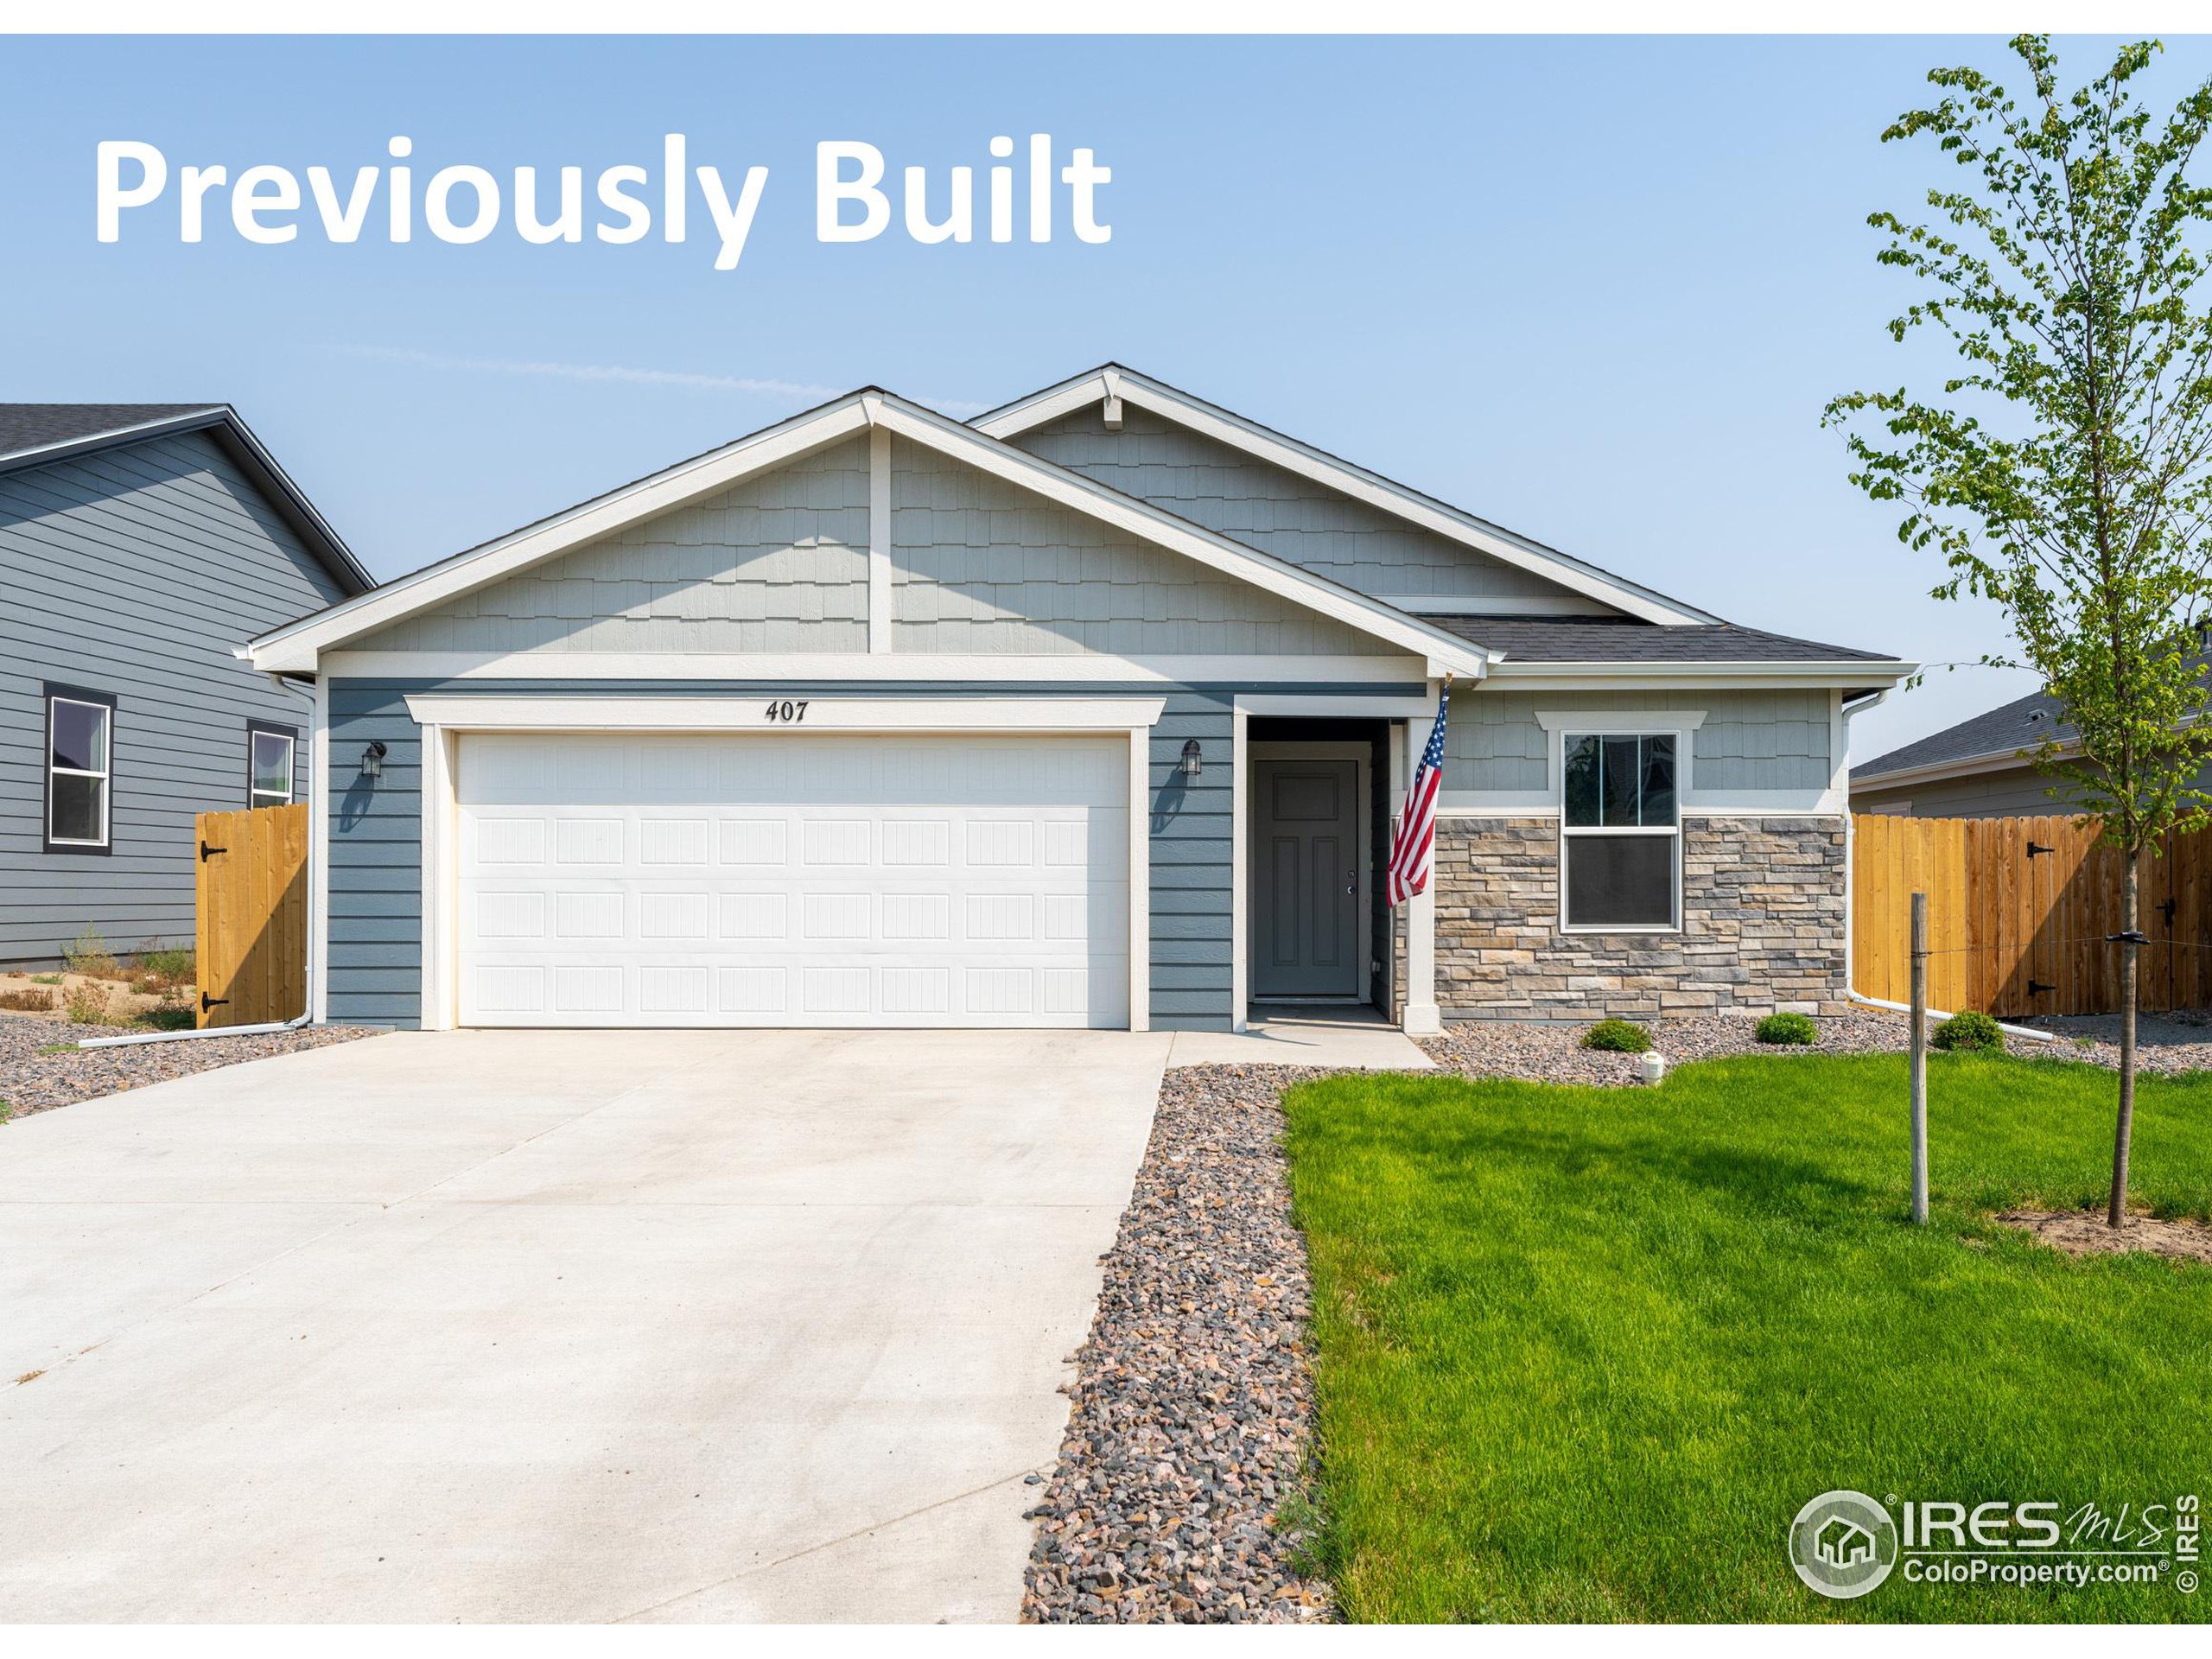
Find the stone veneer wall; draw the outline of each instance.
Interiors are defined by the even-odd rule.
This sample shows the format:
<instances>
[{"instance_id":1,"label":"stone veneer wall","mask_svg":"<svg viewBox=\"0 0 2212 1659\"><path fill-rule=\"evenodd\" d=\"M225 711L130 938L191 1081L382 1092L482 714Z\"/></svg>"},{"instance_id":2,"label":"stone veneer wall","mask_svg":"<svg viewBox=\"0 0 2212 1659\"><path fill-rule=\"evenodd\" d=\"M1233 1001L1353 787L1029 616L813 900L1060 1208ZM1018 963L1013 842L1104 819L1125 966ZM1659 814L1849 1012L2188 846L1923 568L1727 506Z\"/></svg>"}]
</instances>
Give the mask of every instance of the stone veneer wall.
<instances>
[{"instance_id":1,"label":"stone veneer wall","mask_svg":"<svg viewBox=\"0 0 2212 1659\"><path fill-rule=\"evenodd\" d=\"M1675 935L1562 933L1559 928L1559 831L1555 818L1444 818L1439 822L1435 883L1438 1001L1445 1020L1678 1016L1729 1011L1847 1012L1845 823L1840 818L1809 817L1692 817L1684 819L1684 929ZM1404 935L1401 912L1394 942L1402 1004Z\"/></svg>"}]
</instances>

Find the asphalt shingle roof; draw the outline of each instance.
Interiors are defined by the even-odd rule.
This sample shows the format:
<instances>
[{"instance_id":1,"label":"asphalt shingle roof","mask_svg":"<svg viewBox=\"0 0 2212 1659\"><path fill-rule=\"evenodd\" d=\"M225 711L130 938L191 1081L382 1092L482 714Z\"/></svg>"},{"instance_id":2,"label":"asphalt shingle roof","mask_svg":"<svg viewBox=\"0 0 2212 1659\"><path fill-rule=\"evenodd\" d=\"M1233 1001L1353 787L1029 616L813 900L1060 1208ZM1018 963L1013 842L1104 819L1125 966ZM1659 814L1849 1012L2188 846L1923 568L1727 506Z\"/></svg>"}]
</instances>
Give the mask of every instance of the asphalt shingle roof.
<instances>
[{"instance_id":1,"label":"asphalt shingle roof","mask_svg":"<svg viewBox=\"0 0 2212 1659\"><path fill-rule=\"evenodd\" d=\"M1465 639L1503 654L1509 662L1764 663L1897 660L1885 655L1793 638L1735 625L1660 626L1632 619L1500 617L1472 616L1428 616L1423 620Z\"/></svg>"},{"instance_id":2,"label":"asphalt shingle roof","mask_svg":"<svg viewBox=\"0 0 2212 1659\"><path fill-rule=\"evenodd\" d=\"M1853 782L1869 782L1884 775L1948 762L2035 748L2048 740L2070 735L2070 729L2059 718L2059 706L2056 700L2039 691L1999 707L1853 768Z\"/></svg>"},{"instance_id":3,"label":"asphalt shingle roof","mask_svg":"<svg viewBox=\"0 0 2212 1659\"><path fill-rule=\"evenodd\" d=\"M213 410L219 404L0 404L0 460L29 451L99 436L177 416Z\"/></svg>"}]
</instances>

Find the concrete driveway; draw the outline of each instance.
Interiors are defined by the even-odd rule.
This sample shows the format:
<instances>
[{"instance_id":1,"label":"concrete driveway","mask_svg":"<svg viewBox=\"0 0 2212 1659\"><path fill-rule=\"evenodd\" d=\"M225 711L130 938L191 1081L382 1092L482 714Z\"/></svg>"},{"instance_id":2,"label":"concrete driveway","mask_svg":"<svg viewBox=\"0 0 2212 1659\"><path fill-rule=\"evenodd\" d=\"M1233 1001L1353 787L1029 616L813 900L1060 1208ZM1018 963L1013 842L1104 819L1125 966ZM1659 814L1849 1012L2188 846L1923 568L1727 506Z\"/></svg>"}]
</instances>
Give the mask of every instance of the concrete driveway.
<instances>
[{"instance_id":1,"label":"concrete driveway","mask_svg":"<svg viewBox=\"0 0 2212 1659\"><path fill-rule=\"evenodd\" d=\"M1036 1471L1057 1456L1071 1369L1144 1144L1169 1039L1123 1033L484 1033L393 1035L234 1067L42 1114L0 1128L0 1620L1009 1620L1017 1612Z\"/></svg>"}]
</instances>

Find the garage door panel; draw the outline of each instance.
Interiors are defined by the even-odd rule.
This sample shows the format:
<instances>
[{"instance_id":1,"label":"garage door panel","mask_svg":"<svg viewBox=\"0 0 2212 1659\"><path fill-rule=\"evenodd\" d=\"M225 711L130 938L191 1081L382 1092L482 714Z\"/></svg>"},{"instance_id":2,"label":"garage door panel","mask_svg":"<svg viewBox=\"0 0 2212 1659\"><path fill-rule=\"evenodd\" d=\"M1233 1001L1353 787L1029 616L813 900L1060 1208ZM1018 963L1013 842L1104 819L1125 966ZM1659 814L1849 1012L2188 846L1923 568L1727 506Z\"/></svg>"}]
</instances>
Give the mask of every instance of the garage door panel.
<instances>
[{"instance_id":1,"label":"garage door panel","mask_svg":"<svg viewBox=\"0 0 2212 1659\"><path fill-rule=\"evenodd\" d=\"M463 738L456 786L461 808L460 1013L463 1023L617 1025L843 1024L1124 1026L1128 1021L1126 744L1116 740L734 737L609 739L534 735Z\"/></svg>"}]
</instances>

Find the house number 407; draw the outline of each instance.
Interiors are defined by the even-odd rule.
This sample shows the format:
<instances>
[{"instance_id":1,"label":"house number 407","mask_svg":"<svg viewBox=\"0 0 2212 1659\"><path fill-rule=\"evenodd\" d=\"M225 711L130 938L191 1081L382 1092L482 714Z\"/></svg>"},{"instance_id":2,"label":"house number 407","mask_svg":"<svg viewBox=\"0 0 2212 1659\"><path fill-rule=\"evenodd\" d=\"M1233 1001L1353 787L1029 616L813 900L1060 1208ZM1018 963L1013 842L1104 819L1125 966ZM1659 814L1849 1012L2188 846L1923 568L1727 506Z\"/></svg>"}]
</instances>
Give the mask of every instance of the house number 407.
<instances>
[{"instance_id":1,"label":"house number 407","mask_svg":"<svg viewBox=\"0 0 2212 1659\"><path fill-rule=\"evenodd\" d=\"M770 700L765 710L765 718L771 722L798 723L804 720L809 703L808 700Z\"/></svg>"}]
</instances>

